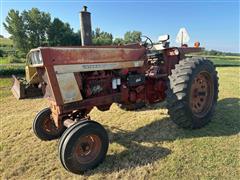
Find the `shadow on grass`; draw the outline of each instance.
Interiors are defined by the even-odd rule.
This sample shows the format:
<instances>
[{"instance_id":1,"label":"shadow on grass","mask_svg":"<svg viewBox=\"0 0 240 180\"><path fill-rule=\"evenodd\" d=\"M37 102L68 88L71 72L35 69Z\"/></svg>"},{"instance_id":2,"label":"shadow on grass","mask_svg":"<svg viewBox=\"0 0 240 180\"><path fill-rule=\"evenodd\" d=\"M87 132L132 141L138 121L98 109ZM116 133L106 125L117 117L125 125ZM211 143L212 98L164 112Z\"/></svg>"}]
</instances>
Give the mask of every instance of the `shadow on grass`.
<instances>
[{"instance_id":1,"label":"shadow on grass","mask_svg":"<svg viewBox=\"0 0 240 180\"><path fill-rule=\"evenodd\" d=\"M165 118L159 119L151 123L132 132L119 129L115 127L107 127L111 143L115 143L119 144L124 147L123 151L119 153L115 153L107 156L103 164L96 169L92 171L86 173L85 175L89 175L93 173L99 172L110 173L116 171L142 166L156 161L167 156L171 153L171 150L166 148L160 147L161 142L168 141L173 141L177 139L194 138L209 137L228 136L233 135L239 133L240 129L239 98L227 98L218 101L215 114L211 122L205 127L201 129L195 130L185 130L177 127L169 118ZM148 108L144 108L145 111Z\"/></svg>"}]
</instances>

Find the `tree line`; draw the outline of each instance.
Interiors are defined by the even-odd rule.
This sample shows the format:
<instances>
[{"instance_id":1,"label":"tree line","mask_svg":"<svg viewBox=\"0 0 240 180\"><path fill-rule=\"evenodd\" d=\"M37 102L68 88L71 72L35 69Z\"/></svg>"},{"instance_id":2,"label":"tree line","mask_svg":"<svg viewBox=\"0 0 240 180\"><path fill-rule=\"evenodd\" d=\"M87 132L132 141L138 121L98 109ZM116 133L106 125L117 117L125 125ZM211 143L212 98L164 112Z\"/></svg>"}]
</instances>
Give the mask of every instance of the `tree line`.
<instances>
[{"instance_id":1,"label":"tree line","mask_svg":"<svg viewBox=\"0 0 240 180\"><path fill-rule=\"evenodd\" d=\"M70 24L62 21L58 18L55 18L52 20L50 13L43 12L36 8L32 8L31 10L25 10L20 13L18 10L11 9L8 14L3 25L7 31L11 36L10 38L13 40L14 46L19 50L25 53L34 48L41 46L70 46L81 45L80 31L76 32L71 28ZM129 31L125 33L123 38L117 38L113 39L113 35L110 33L102 31L100 28L96 28L92 33L92 41L94 45L104 45L119 44L132 43L140 41L141 31Z\"/></svg>"},{"instance_id":2,"label":"tree line","mask_svg":"<svg viewBox=\"0 0 240 180\"><path fill-rule=\"evenodd\" d=\"M239 56L240 54L240 53L225 52L214 50L208 50L210 51L206 50L202 53L205 55L216 56Z\"/></svg>"},{"instance_id":3,"label":"tree line","mask_svg":"<svg viewBox=\"0 0 240 180\"><path fill-rule=\"evenodd\" d=\"M8 14L3 25L9 34L10 34L14 44L14 49L18 50L17 54L21 53L21 57L24 57L27 52L31 49L41 46L72 46L81 45L81 40L80 31L74 32L69 23L64 22L58 18L53 18L52 20L50 13L43 12L36 8L32 8L31 10L25 10L21 12L17 10L11 9ZM128 31L125 33L123 38L113 38L112 34L101 30L100 28L96 28L96 29L92 31L92 39L93 45L109 45L114 44L114 45L131 43L140 42L142 33L139 31ZM208 55L234 55L238 56L240 53L234 53L222 52L214 50L204 51L203 54ZM0 55L3 56L4 52L1 48ZM4 38L1 34L0 38Z\"/></svg>"}]
</instances>

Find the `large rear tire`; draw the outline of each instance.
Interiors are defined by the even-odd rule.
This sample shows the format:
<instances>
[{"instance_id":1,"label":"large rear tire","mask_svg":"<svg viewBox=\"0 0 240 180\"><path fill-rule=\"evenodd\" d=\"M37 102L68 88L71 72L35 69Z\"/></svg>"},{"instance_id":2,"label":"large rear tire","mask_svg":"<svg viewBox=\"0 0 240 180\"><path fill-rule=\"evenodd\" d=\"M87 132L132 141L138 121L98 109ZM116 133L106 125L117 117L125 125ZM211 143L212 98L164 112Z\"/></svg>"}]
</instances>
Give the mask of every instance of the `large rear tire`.
<instances>
[{"instance_id":1,"label":"large rear tire","mask_svg":"<svg viewBox=\"0 0 240 180\"><path fill-rule=\"evenodd\" d=\"M209 123L213 114L218 97L218 80L217 73L214 66L212 62L203 58L189 58L182 60L177 64L169 77L169 83L167 91L167 104L168 112L170 116L174 123L183 128L188 128L192 129L196 128L200 128L204 126Z\"/></svg>"}]
</instances>

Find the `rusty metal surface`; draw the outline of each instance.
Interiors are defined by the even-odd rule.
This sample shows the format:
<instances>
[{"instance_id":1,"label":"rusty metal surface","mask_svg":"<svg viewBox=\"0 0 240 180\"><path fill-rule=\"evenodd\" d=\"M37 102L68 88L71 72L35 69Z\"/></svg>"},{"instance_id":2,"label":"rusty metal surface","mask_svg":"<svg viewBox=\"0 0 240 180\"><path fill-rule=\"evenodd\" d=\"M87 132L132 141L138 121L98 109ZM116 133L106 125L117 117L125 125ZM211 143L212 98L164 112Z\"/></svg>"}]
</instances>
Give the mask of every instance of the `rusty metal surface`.
<instances>
[{"instance_id":1,"label":"rusty metal surface","mask_svg":"<svg viewBox=\"0 0 240 180\"><path fill-rule=\"evenodd\" d=\"M177 49L179 50L181 54L185 54L190 53L200 52L204 50L204 48L198 47L182 47Z\"/></svg>"},{"instance_id":2,"label":"rusty metal surface","mask_svg":"<svg viewBox=\"0 0 240 180\"><path fill-rule=\"evenodd\" d=\"M95 134L86 134L88 135L81 136L78 138L75 144L75 146L73 146L73 151L72 149L73 157L77 160L74 160L82 164L86 164L90 163L98 157L102 148L102 143L103 143L100 138L99 135Z\"/></svg>"},{"instance_id":3,"label":"rusty metal surface","mask_svg":"<svg viewBox=\"0 0 240 180\"><path fill-rule=\"evenodd\" d=\"M38 87L38 84L27 84L25 80L21 79L18 78L13 75L13 85L11 89L11 90L16 99L22 99L26 98L39 97L43 96L43 94L41 88Z\"/></svg>"},{"instance_id":4,"label":"rusty metal surface","mask_svg":"<svg viewBox=\"0 0 240 180\"><path fill-rule=\"evenodd\" d=\"M176 52L176 48L169 48L165 50L164 50L163 54L164 64L162 69L163 71L162 73L170 75L171 74L171 70L175 68L175 64L177 64L182 57L180 56L183 55L179 52L178 48ZM178 54L177 52L178 50Z\"/></svg>"},{"instance_id":5,"label":"rusty metal surface","mask_svg":"<svg viewBox=\"0 0 240 180\"><path fill-rule=\"evenodd\" d=\"M61 74L56 74L58 83L60 89L61 95L62 98L64 103L68 103L77 101L81 101L83 99L80 91L76 80L74 74L75 73L65 73Z\"/></svg>"},{"instance_id":6,"label":"rusty metal surface","mask_svg":"<svg viewBox=\"0 0 240 180\"><path fill-rule=\"evenodd\" d=\"M82 46L91 45L92 43L92 36L91 19L91 13L89 12L87 12L87 6L83 6L83 8L79 15L80 15L80 20L81 36Z\"/></svg>"},{"instance_id":7,"label":"rusty metal surface","mask_svg":"<svg viewBox=\"0 0 240 180\"><path fill-rule=\"evenodd\" d=\"M13 74L12 78L13 76L13 85L11 89L12 92L16 99L22 99L26 97L25 88L24 90L24 86Z\"/></svg>"},{"instance_id":8,"label":"rusty metal surface","mask_svg":"<svg viewBox=\"0 0 240 180\"><path fill-rule=\"evenodd\" d=\"M121 69L135 67L139 67L143 66L144 61L142 60L138 61L128 61L120 62L102 63L93 63L79 64L61 65L56 65L55 64L54 69L57 74L65 73L80 72L86 72L104 70L108 70Z\"/></svg>"},{"instance_id":9,"label":"rusty metal surface","mask_svg":"<svg viewBox=\"0 0 240 180\"><path fill-rule=\"evenodd\" d=\"M62 122L68 114L73 114L74 111L83 111L85 115L90 112L94 106L103 111L108 110L112 103L138 103L136 102L155 103L164 100L165 94L167 77L178 62L185 57L185 53L200 51L202 48L167 48L161 51L162 55L156 58L160 61L157 64L147 58L146 53L146 48L135 44L126 46L118 46L92 47L88 46L80 47L58 47L40 48L36 50L41 52L42 63L42 67L38 66L38 72L45 82L44 87L51 104L52 116L57 127L62 126ZM136 75L136 80L140 79L137 76L143 76L147 79L139 83L133 83L133 87L128 85L131 77ZM119 79L119 85L114 84L116 79Z\"/></svg>"},{"instance_id":10,"label":"rusty metal surface","mask_svg":"<svg viewBox=\"0 0 240 180\"><path fill-rule=\"evenodd\" d=\"M63 100L61 94L60 87L59 87L57 78L56 74L54 70L54 67L50 66L45 68L47 73L47 77L48 81L47 79L49 85L48 87L52 89L48 91L51 91L52 93L51 97L50 99L58 105L62 105L63 104Z\"/></svg>"},{"instance_id":11,"label":"rusty metal surface","mask_svg":"<svg viewBox=\"0 0 240 180\"><path fill-rule=\"evenodd\" d=\"M90 109L94 107L95 106L106 105L114 103L112 102L117 102L121 101L121 93L116 93L114 94L113 94L97 97L92 98L83 100L84 101L79 101L62 105L62 109L61 107L62 113L64 113L70 112L74 109Z\"/></svg>"},{"instance_id":12,"label":"rusty metal surface","mask_svg":"<svg viewBox=\"0 0 240 180\"><path fill-rule=\"evenodd\" d=\"M41 129L45 131L46 134L55 135L57 135L61 130L60 128L56 127L52 118L51 115L49 116L47 116L43 121L41 125L42 126Z\"/></svg>"},{"instance_id":13,"label":"rusty metal surface","mask_svg":"<svg viewBox=\"0 0 240 180\"><path fill-rule=\"evenodd\" d=\"M114 47L115 46L95 47L69 47L61 48L63 47L53 48L40 48L29 51L32 53L35 51L41 51L41 57L43 61L43 65L47 73L48 85L50 85L51 91L52 93L50 98L54 101L59 105L64 104L64 101L62 97L61 90L59 86L56 74L56 69L54 69L56 65L65 65L69 66L72 64L80 64L82 63L87 64L91 62L94 63L100 62L104 62L109 63L119 61L121 62L130 61L129 63L121 63L119 67L121 70L124 66L129 67L130 66L137 67L143 65L143 61L145 58L145 48L135 44L133 45L124 46L120 46ZM56 68L62 72L69 68L64 67L61 71L62 68L62 67ZM37 66L38 70L41 67ZM135 62L136 59L139 62ZM143 60L140 63L139 60ZM75 68L75 66L72 67Z\"/></svg>"},{"instance_id":14,"label":"rusty metal surface","mask_svg":"<svg viewBox=\"0 0 240 180\"><path fill-rule=\"evenodd\" d=\"M103 47L99 46L101 47L84 47L76 48L68 47L44 48L40 48L41 53L43 58L43 65L46 66L70 64L78 64L99 63L107 63L114 62L129 61L144 60L145 58L146 49L143 47L120 47L116 48L111 46L107 47Z\"/></svg>"},{"instance_id":15,"label":"rusty metal surface","mask_svg":"<svg viewBox=\"0 0 240 180\"><path fill-rule=\"evenodd\" d=\"M74 124L76 123L76 122L70 119L67 119L63 121L63 125L68 128Z\"/></svg>"},{"instance_id":16,"label":"rusty metal surface","mask_svg":"<svg viewBox=\"0 0 240 180\"><path fill-rule=\"evenodd\" d=\"M200 117L204 117L207 112L208 114L208 112L211 107L211 106L213 99L213 83L211 77L208 72L202 71L204 72L200 72L194 79L191 87L190 98L190 104L192 111L196 116Z\"/></svg>"}]
</instances>

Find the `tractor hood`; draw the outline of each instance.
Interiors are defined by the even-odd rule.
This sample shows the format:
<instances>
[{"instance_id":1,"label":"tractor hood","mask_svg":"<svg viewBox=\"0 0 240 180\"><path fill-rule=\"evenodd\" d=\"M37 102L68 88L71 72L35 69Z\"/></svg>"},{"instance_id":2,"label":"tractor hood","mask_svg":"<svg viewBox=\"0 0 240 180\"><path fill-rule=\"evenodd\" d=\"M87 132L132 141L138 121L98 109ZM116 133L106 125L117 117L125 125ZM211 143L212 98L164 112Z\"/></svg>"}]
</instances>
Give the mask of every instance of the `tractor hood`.
<instances>
[{"instance_id":1,"label":"tractor hood","mask_svg":"<svg viewBox=\"0 0 240 180\"><path fill-rule=\"evenodd\" d=\"M41 47L33 49L29 52L27 56L27 60L29 65L35 67L57 67L63 65L75 65L77 64L85 66L81 66L82 71L101 70L106 70L106 68L115 69L121 69L123 64L128 67L137 67L143 64L143 62L146 56L146 48L137 44L132 45L120 46L95 46L73 47ZM106 66L102 64L109 64Z\"/></svg>"}]
</instances>

